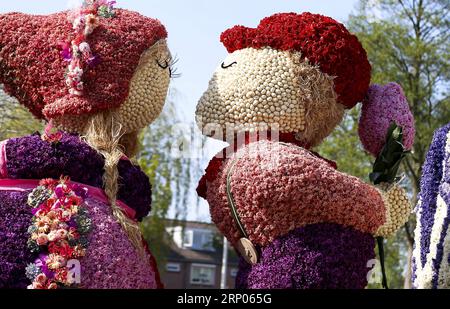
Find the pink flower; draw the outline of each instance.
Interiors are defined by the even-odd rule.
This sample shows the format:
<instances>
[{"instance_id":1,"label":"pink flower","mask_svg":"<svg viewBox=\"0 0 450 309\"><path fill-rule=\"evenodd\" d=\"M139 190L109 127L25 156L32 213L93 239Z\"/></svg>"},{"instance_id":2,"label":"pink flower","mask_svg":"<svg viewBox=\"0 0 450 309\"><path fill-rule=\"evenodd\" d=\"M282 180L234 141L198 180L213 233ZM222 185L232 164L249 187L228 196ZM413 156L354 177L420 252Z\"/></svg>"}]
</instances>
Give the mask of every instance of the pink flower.
<instances>
[{"instance_id":1,"label":"pink flower","mask_svg":"<svg viewBox=\"0 0 450 309\"><path fill-rule=\"evenodd\" d=\"M91 50L89 44L86 42L82 42L79 46L79 50L82 54L84 60L87 61L91 56Z\"/></svg>"},{"instance_id":2,"label":"pink flower","mask_svg":"<svg viewBox=\"0 0 450 309\"><path fill-rule=\"evenodd\" d=\"M57 213L53 210L50 211L46 214L48 215L46 215L49 220L53 220L57 219Z\"/></svg>"},{"instance_id":3,"label":"pink flower","mask_svg":"<svg viewBox=\"0 0 450 309\"><path fill-rule=\"evenodd\" d=\"M65 61L70 62L72 59L72 53L71 49L70 44L66 43L67 42L62 42L61 44L60 42L61 49L61 53L60 51L61 56L64 60Z\"/></svg>"},{"instance_id":4,"label":"pink flower","mask_svg":"<svg viewBox=\"0 0 450 309\"><path fill-rule=\"evenodd\" d=\"M36 277L34 282L42 284L46 284L45 283L47 280L47 278L45 274L43 273L41 273Z\"/></svg>"},{"instance_id":5,"label":"pink flower","mask_svg":"<svg viewBox=\"0 0 450 309\"><path fill-rule=\"evenodd\" d=\"M64 184L60 184L57 186L56 187L54 191L58 199L63 199L66 195L66 194L70 193L70 189L67 185L63 183Z\"/></svg>"},{"instance_id":6,"label":"pink flower","mask_svg":"<svg viewBox=\"0 0 450 309\"><path fill-rule=\"evenodd\" d=\"M78 239L80 235L79 234L75 228L74 227L70 227L69 229L68 236L70 239Z\"/></svg>"},{"instance_id":7,"label":"pink flower","mask_svg":"<svg viewBox=\"0 0 450 309\"><path fill-rule=\"evenodd\" d=\"M68 285L69 284L68 279L68 273L67 269L63 268L64 269L58 269L57 273L56 271L55 279L60 282L66 285Z\"/></svg>"},{"instance_id":8,"label":"pink flower","mask_svg":"<svg viewBox=\"0 0 450 309\"><path fill-rule=\"evenodd\" d=\"M47 235L43 233L42 233L38 235L36 239L36 243L40 246L47 244L49 240Z\"/></svg>"},{"instance_id":9,"label":"pink flower","mask_svg":"<svg viewBox=\"0 0 450 309\"><path fill-rule=\"evenodd\" d=\"M84 16L78 16L78 17L74 19L73 24L73 29L77 32L79 32L84 31L86 23Z\"/></svg>"},{"instance_id":10,"label":"pink flower","mask_svg":"<svg viewBox=\"0 0 450 309\"><path fill-rule=\"evenodd\" d=\"M43 284L38 282L34 282L27 288L32 289L43 289L45 288Z\"/></svg>"},{"instance_id":11,"label":"pink flower","mask_svg":"<svg viewBox=\"0 0 450 309\"><path fill-rule=\"evenodd\" d=\"M68 233L67 231L63 229L60 229L56 231L56 237L59 241L59 239L63 239L67 238Z\"/></svg>"}]
</instances>

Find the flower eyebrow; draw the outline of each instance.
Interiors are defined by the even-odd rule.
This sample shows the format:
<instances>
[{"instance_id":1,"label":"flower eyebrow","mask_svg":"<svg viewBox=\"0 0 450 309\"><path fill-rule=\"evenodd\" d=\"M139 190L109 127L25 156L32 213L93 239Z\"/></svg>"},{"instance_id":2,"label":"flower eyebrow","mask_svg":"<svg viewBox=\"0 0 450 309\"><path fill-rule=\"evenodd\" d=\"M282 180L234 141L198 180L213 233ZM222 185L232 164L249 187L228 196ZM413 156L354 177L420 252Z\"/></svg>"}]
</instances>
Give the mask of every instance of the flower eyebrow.
<instances>
[{"instance_id":1,"label":"flower eyebrow","mask_svg":"<svg viewBox=\"0 0 450 309\"><path fill-rule=\"evenodd\" d=\"M235 60L234 62L230 63L232 64L226 65L225 64L223 61L221 65L222 69L225 69L230 67L234 65L234 64L238 64L237 63Z\"/></svg>"}]
</instances>

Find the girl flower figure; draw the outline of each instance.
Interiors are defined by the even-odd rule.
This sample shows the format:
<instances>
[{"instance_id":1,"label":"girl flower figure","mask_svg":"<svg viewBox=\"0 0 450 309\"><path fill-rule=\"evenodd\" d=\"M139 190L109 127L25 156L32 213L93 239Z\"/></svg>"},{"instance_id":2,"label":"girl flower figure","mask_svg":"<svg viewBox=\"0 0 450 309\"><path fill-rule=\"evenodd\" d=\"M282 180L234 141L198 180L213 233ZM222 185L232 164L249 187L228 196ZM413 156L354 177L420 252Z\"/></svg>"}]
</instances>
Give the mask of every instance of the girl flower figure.
<instances>
[{"instance_id":1,"label":"girl flower figure","mask_svg":"<svg viewBox=\"0 0 450 309\"><path fill-rule=\"evenodd\" d=\"M138 133L156 119L163 108L171 76L172 59L166 42L167 34L165 27L156 19L145 17L137 13L113 7L114 2L90 0L74 11L41 16L12 13L0 15L0 81L7 92L28 108L35 117L51 122L42 136L38 134L6 140L0 143L0 288L54 288L69 287L92 288L162 288L154 258L143 240L138 224L151 210L151 189L148 177L128 159L136 154ZM69 267L72 260L77 260L81 269L79 282L73 282Z\"/></svg>"},{"instance_id":2,"label":"girl flower figure","mask_svg":"<svg viewBox=\"0 0 450 309\"><path fill-rule=\"evenodd\" d=\"M328 17L309 13L283 13L264 18L256 28L236 26L223 32L220 39L230 53L214 74L207 90L199 101L196 112L197 122L204 134L228 141L231 145L212 160L199 184L198 193L208 201L213 222L239 252L241 259L236 284L237 288L365 288L371 259L374 259L375 237L392 235L407 219L407 215L397 215L397 210L410 207L403 191L394 190L396 183L387 191L365 183L357 178L338 171L335 163L325 159L310 150L330 134L343 117L345 110L353 107L368 95L371 68L365 52L357 38L348 32L343 25Z\"/></svg>"}]
</instances>

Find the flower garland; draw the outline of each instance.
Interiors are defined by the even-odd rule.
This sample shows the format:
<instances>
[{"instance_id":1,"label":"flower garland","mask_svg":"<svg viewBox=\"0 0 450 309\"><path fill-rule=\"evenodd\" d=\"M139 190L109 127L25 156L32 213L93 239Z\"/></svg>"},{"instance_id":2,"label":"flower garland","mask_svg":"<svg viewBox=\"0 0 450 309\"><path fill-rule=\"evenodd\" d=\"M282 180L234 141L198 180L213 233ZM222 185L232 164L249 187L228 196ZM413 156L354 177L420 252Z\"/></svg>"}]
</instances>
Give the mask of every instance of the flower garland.
<instances>
[{"instance_id":1,"label":"flower garland","mask_svg":"<svg viewBox=\"0 0 450 309\"><path fill-rule=\"evenodd\" d=\"M98 17L109 18L115 17L114 5L117 1L97 0L85 0L80 9L69 15L69 19L72 23L75 34L75 38L70 44L66 43L62 44L61 56L69 63L65 77L66 83L69 88L69 93L80 97L83 93L84 85L82 79L85 70L83 66L93 67L99 63L99 58L92 53L90 46L86 41L88 36L92 33L99 24Z\"/></svg>"},{"instance_id":2,"label":"flower garland","mask_svg":"<svg viewBox=\"0 0 450 309\"><path fill-rule=\"evenodd\" d=\"M69 274L70 270L66 262L72 259L79 259L85 255L88 243L87 236L91 229L91 220L88 215L88 211L83 206L84 200L87 196L87 189L76 184L72 184L68 178L62 178L58 181L51 179L45 179L28 195L28 205L33 208L32 224L28 230L30 237L28 241L28 247L32 253L39 253L38 258L26 267L26 275L33 283L27 288L34 289L54 289L60 287L73 287L75 283Z\"/></svg>"}]
</instances>

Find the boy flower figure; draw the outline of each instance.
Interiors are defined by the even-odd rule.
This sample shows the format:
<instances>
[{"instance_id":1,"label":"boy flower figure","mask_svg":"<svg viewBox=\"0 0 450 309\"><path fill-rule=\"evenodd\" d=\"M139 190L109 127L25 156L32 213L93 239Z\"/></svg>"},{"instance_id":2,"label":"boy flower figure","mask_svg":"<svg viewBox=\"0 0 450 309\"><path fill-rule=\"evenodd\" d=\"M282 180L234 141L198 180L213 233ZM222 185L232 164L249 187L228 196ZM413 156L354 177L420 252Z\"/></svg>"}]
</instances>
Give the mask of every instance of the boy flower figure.
<instances>
[{"instance_id":1,"label":"boy flower figure","mask_svg":"<svg viewBox=\"0 0 450 309\"><path fill-rule=\"evenodd\" d=\"M283 13L264 18L256 28L236 26L223 32L220 39L230 53L214 74L207 90L199 101L196 113L198 126L208 135L212 135L211 127L224 134L214 137L226 140L232 144L225 152L228 156L213 158L196 191L209 202L212 220L242 256L236 283L237 288L363 288L367 285L368 261L374 258L375 237L392 235L407 219L407 215L396 216L396 210L410 207L406 197L392 199L390 195L398 190L385 191L337 170L335 163L325 159L310 150L330 134L343 117L345 110L353 107L364 99L368 92L371 68L364 50L356 37L348 32L343 25L328 17L309 13Z\"/></svg>"}]
</instances>

